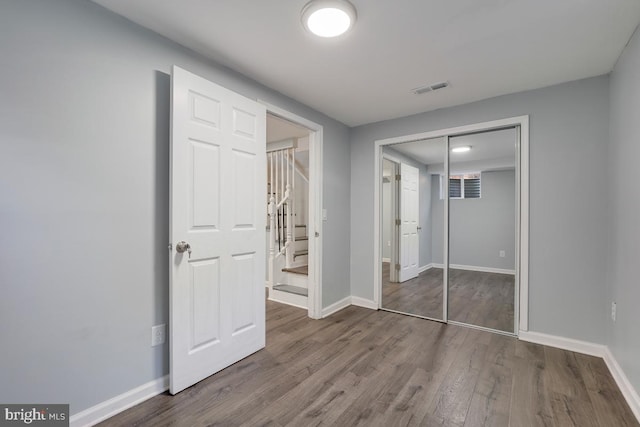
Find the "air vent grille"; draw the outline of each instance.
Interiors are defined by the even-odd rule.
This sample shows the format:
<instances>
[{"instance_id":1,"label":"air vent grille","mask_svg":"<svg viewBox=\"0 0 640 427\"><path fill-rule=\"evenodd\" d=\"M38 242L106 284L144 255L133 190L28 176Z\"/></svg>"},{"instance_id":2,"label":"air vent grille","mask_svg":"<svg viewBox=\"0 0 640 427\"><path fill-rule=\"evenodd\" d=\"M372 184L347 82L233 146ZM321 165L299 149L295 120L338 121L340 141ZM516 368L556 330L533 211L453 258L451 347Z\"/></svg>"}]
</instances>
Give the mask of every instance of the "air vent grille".
<instances>
[{"instance_id":1,"label":"air vent grille","mask_svg":"<svg viewBox=\"0 0 640 427\"><path fill-rule=\"evenodd\" d=\"M419 87L412 90L414 94L419 95L430 92L438 90L443 89L449 86L449 82L440 82L425 86Z\"/></svg>"}]
</instances>

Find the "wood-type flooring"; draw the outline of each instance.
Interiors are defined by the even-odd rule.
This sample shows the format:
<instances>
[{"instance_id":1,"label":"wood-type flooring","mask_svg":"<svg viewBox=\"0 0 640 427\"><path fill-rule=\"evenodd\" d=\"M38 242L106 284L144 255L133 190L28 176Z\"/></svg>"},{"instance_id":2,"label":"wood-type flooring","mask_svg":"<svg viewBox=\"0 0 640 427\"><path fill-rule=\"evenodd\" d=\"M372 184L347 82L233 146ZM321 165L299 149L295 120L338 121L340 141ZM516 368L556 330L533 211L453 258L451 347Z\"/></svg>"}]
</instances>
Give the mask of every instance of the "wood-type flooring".
<instances>
[{"instance_id":1,"label":"wood-type flooring","mask_svg":"<svg viewBox=\"0 0 640 427\"><path fill-rule=\"evenodd\" d=\"M306 310L267 301L267 347L174 396L164 393L106 420L103 426L469 426L528 426L587 427L639 426L602 359L520 341L513 337L386 312L351 306L321 320L308 319Z\"/></svg>"},{"instance_id":2,"label":"wood-type flooring","mask_svg":"<svg viewBox=\"0 0 640 427\"><path fill-rule=\"evenodd\" d=\"M456 321L512 333L514 332L514 275L450 269L449 276L449 320ZM431 268L423 272L416 278L400 283L389 282L389 263L383 263L382 307L388 309L435 319L443 319L443 270L439 268Z\"/></svg>"}]
</instances>

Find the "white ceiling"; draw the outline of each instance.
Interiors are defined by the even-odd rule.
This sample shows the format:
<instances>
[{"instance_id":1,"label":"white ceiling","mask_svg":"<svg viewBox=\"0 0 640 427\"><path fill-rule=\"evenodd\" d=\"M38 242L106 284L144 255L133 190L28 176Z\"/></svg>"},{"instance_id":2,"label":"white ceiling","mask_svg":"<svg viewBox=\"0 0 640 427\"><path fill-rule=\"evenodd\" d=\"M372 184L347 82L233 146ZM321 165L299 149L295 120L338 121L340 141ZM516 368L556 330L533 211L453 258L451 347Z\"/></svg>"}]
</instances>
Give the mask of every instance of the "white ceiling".
<instances>
[{"instance_id":1,"label":"white ceiling","mask_svg":"<svg viewBox=\"0 0 640 427\"><path fill-rule=\"evenodd\" d=\"M348 125L353 126L432 110L496 96L609 73L640 20L640 0L399 0L391 1L351 0L357 9L358 19L352 31L336 39L319 39L305 32L300 21L300 11L308 0L92 0L105 7ZM450 88L417 96L410 89L441 81L450 81Z\"/></svg>"}]
</instances>

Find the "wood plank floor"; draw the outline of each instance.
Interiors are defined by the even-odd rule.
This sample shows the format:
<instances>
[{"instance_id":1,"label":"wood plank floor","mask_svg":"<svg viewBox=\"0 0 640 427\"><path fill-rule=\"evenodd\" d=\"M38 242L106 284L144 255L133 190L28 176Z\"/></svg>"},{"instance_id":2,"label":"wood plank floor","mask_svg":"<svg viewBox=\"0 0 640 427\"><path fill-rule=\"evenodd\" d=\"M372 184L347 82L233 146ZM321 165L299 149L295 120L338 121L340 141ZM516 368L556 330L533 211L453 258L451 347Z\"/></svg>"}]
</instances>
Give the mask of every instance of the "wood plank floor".
<instances>
[{"instance_id":1,"label":"wood plank floor","mask_svg":"<svg viewBox=\"0 0 640 427\"><path fill-rule=\"evenodd\" d=\"M104 422L104 426L476 426L639 426L608 371L602 359L519 341L514 338L382 311L377 311L351 306L323 320L308 320L305 310L267 301L267 347L175 396L159 395Z\"/></svg>"},{"instance_id":2,"label":"wood plank floor","mask_svg":"<svg viewBox=\"0 0 640 427\"><path fill-rule=\"evenodd\" d=\"M514 333L514 275L450 269L449 286L449 319L452 320ZM389 282L389 263L383 263L383 281L382 306L388 309L442 320L443 290L443 269L432 268L421 273L418 277L402 283Z\"/></svg>"}]
</instances>

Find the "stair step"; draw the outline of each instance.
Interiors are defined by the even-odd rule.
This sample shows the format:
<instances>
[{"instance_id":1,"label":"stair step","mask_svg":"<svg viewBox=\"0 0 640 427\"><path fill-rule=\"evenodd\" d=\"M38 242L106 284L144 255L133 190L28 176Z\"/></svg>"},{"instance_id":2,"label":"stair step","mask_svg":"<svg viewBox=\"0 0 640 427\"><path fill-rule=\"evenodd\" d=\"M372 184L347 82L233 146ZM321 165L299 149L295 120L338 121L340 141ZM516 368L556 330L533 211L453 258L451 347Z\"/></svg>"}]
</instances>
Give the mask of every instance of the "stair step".
<instances>
[{"instance_id":1,"label":"stair step","mask_svg":"<svg viewBox=\"0 0 640 427\"><path fill-rule=\"evenodd\" d=\"M295 260L296 256L297 257L308 255L308 250L303 250L295 252L293 256L294 260Z\"/></svg>"},{"instance_id":2,"label":"stair step","mask_svg":"<svg viewBox=\"0 0 640 427\"><path fill-rule=\"evenodd\" d=\"M298 295L304 296L308 296L308 289L306 288L295 286L284 284L278 284L273 286L273 289L279 291L286 292Z\"/></svg>"},{"instance_id":3,"label":"stair step","mask_svg":"<svg viewBox=\"0 0 640 427\"><path fill-rule=\"evenodd\" d=\"M308 265L304 265L304 266L295 267L291 268L283 268L282 271L291 273L303 275L307 275L308 277Z\"/></svg>"}]
</instances>

